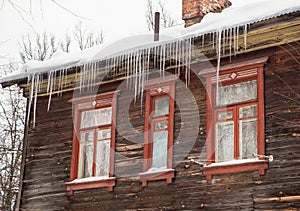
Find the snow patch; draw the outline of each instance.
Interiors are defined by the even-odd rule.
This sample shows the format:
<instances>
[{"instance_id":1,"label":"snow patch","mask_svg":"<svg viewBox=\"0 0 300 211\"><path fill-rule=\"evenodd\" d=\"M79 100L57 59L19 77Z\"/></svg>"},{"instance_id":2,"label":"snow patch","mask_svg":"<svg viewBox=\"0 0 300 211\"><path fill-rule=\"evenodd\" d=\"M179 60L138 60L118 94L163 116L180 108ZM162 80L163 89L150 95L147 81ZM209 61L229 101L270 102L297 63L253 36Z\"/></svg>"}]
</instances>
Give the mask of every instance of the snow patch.
<instances>
[{"instance_id":1,"label":"snow patch","mask_svg":"<svg viewBox=\"0 0 300 211\"><path fill-rule=\"evenodd\" d=\"M146 171L142 173L140 173L140 175L145 174L157 173L161 173L165 172L174 171L174 169L169 169L165 167L159 167L161 168L153 167L155 168L151 168Z\"/></svg>"},{"instance_id":2,"label":"snow patch","mask_svg":"<svg viewBox=\"0 0 300 211\"><path fill-rule=\"evenodd\" d=\"M153 35L147 33L142 36L134 36L115 42L115 45L108 43L78 52L62 53L46 61L42 62L33 61L29 62L21 69L24 74L17 73L0 79L0 83L23 78L30 74L54 71L61 69L65 69L101 60L105 60L119 56L123 54L129 54L142 49L148 49L178 40L188 39L198 37L209 34L213 34L213 39L217 36L214 34L222 32L226 35L229 31L230 36L235 35L239 27L249 26L250 24L286 14L298 11L300 10L300 0L295 0L231 0L232 6L223 10L221 13L210 13L204 16L203 20L198 24L185 28L183 24L178 26L162 30L160 36L160 42L153 42ZM236 46L236 42L232 43Z\"/></svg>"},{"instance_id":3,"label":"snow patch","mask_svg":"<svg viewBox=\"0 0 300 211\"><path fill-rule=\"evenodd\" d=\"M221 13L210 13L206 15L200 23L186 28L182 25L162 31L158 42L153 42L153 34L146 33L146 34L127 38L116 42L107 43L81 51L66 53L59 51L50 59L45 61L29 61L22 67L20 72L14 74L0 79L0 84L6 82L18 80L27 77L30 85L30 90L29 109L33 104L33 127L35 124L35 112L37 100L37 96L40 90L40 85L43 81L46 73L48 82L47 93L49 95L48 110L50 109L52 92L61 90L65 87L68 75L68 69L80 66L79 75L79 86L81 90L94 84L99 71L104 68L107 74L118 64L125 65L126 69L126 75L129 79L128 86L134 89L135 95L143 94L144 86L149 70L149 60L154 54L154 62L155 68L159 70L162 77L164 77L165 63L165 58L170 58L175 61L178 68L175 74L179 75L181 66L185 65L185 78L188 84L190 76L190 65L193 39L198 37L202 39L203 44L205 37L210 36L217 54L217 81L220 67L220 58L225 52L224 45L229 42L229 54L236 53L239 49L238 36L241 28L244 32L244 47L246 50L247 42L247 30L250 24L292 12L300 11L300 0L232 0L232 6L223 10Z\"/></svg>"},{"instance_id":4,"label":"snow patch","mask_svg":"<svg viewBox=\"0 0 300 211\"><path fill-rule=\"evenodd\" d=\"M211 163L210 165L203 165L206 167L224 166L233 165L248 163L257 162L265 162L265 160L261 160L257 158L252 158L248 159L240 159L227 161L215 163Z\"/></svg>"},{"instance_id":5,"label":"snow patch","mask_svg":"<svg viewBox=\"0 0 300 211\"><path fill-rule=\"evenodd\" d=\"M97 177L91 177L76 179L70 182L65 183L67 184L71 184L84 183L92 182L96 181L100 181L109 179L113 179L114 177L103 176L99 176Z\"/></svg>"}]
</instances>

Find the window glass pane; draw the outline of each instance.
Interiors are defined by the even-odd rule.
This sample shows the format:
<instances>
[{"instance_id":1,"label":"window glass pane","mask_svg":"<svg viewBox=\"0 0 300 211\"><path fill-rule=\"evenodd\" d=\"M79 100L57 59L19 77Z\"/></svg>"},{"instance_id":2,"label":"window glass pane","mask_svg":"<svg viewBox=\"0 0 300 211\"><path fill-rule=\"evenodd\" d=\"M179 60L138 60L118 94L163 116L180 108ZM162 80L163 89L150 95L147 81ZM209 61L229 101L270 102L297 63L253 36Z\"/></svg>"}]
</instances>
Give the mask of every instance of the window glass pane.
<instances>
[{"instance_id":1,"label":"window glass pane","mask_svg":"<svg viewBox=\"0 0 300 211\"><path fill-rule=\"evenodd\" d=\"M81 124L81 128L93 127L96 126L108 124L111 124L112 114L112 107L107 107L109 108L105 108L88 111L82 112Z\"/></svg>"},{"instance_id":2,"label":"window glass pane","mask_svg":"<svg viewBox=\"0 0 300 211\"><path fill-rule=\"evenodd\" d=\"M110 140L105 140L101 141L98 141L97 143L97 147L96 164L96 176L109 176L109 172L110 154Z\"/></svg>"},{"instance_id":3,"label":"window glass pane","mask_svg":"<svg viewBox=\"0 0 300 211\"><path fill-rule=\"evenodd\" d=\"M162 121L158 122L155 122L155 130L160 130L167 129L168 125L168 122L166 121Z\"/></svg>"},{"instance_id":4,"label":"window glass pane","mask_svg":"<svg viewBox=\"0 0 300 211\"><path fill-rule=\"evenodd\" d=\"M101 141L99 140L110 139L111 137L111 128L103 130L98 130L97 140Z\"/></svg>"},{"instance_id":5,"label":"window glass pane","mask_svg":"<svg viewBox=\"0 0 300 211\"><path fill-rule=\"evenodd\" d=\"M255 118L256 119L240 120L239 123L239 154L240 158L244 159L247 158L251 158L255 156L252 154L257 154L257 119Z\"/></svg>"},{"instance_id":6,"label":"window glass pane","mask_svg":"<svg viewBox=\"0 0 300 211\"><path fill-rule=\"evenodd\" d=\"M217 100L216 99L217 105L225 105L237 103L255 99L257 99L257 83L256 79L251 81L243 82L226 86L220 86L218 87Z\"/></svg>"},{"instance_id":7,"label":"window glass pane","mask_svg":"<svg viewBox=\"0 0 300 211\"><path fill-rule=\"evenodd\" d=\"M252 117L257 115L257 107L256 105L252 105L250 106L240 107L239 110L239 114L240 118L248 117Z\"/></svg>"},{"instance_id":8,"label":"window glass pane","mask_svg":"<svg viewBox=\"0 0 300 211\"><path fill-rule=\"evenodd\" d=\"M218 113L218 120L221 120L232 119L232 112L224 112L222 113Z\"/></svg>"},{"instance_id":9,"label":"window glass pane","mask_svg":"<svg viewBox=\"0 0 300 211\"><path fill-rule=\"evenodd\" d=\"M218 123L216 126L216 162L220 162L224 161L233 160L234 158L234 122L232 121L226 121L228 122Z\"/></svg>"},{"instance_id":10,"label":"window glass pane","mask_svg":"<svg viewBox=\"0 0 300 211\"><path fill-rule=\"evenodd\" d=\"M154 133L153 142L153 146L152 163L152 168L167 168L167 155L168 137L168 132L166 131L159 131L161 132L156 132Z\"/></svg>"},{"instance_id":11,"label":"window glass pane","mask_svg":"<svg viewBox=\"0 0 300 211\"><path fill-rule=\"evenodd\" d=\"M92 176L92 172L93 154L93 141L92 143L82 144L80 146L79 158L78 173L78 178L83 178L90 177Z\"/></svg>"},{"instance_id":12,"label":"window glass pane","mask_svg":"<svg viewBox=\"0 0 300 211\"><path fill-rule=\"evenodd\" d=\"M81 137L80 142L93 142L94 138L94 132L92 131L90 132L85 132L81 133Z\"/></svg>"},{"instance_id":13,"label":"window glass pane","mask_svg":"<svg viewBox=\"0 0 300 211\"><path fill-rule=\"evenodd\" d=\"M159 98L155 100L154 116L160 116L164 115L169 114L169 97L162 97L164 98Z\"/></svg>"}]
</instances>

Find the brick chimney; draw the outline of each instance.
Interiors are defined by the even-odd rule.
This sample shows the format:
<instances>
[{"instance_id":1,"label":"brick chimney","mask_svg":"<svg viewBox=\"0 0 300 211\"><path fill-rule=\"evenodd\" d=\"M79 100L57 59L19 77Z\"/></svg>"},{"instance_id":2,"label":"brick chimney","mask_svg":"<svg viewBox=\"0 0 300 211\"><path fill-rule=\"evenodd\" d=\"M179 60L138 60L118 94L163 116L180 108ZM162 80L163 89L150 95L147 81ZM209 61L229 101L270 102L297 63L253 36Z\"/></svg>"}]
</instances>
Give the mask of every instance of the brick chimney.
<instances>
[{"instance_id":1,"label":"brick chimney","mask_svg":"<svg viewBox=\"0 0 300 211\"><path fill-rule=\"evenodd\" d=\"M228 0L182 0L182 18L185 22L185 27L188 27L195 24L200 22L204 16L208 13L213 12L213 13L220 12L224 9L230 6L231 6L231 2Z\"/></svg>"}]
</instances>

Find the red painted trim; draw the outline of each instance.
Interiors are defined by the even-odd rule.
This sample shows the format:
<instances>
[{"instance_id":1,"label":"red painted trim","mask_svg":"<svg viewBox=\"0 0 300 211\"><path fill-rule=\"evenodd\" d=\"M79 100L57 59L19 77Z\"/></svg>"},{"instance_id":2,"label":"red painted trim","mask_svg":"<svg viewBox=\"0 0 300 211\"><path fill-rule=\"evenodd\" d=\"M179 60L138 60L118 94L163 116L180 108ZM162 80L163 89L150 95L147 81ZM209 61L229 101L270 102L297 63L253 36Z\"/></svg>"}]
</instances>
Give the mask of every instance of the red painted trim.
<instances>
[{"instance_id":1,"label":"red painted trim","mask_svg":"<svg viewBox=\"0 0 300 211\"><path fill-rule=\"evenodd\" d=\"M170 87L170 91L169 108L169 115L168 132L168 154L167 169L172 168L173 147L173 136L174 120L174 116L175 110L174 112L175 106L175 84L172 84Z\"/></svg>"},{"instance_id":2,"label":"red painted trim","mask_svg":"<svg viewBox=\"0 0 300 211\"><path fill-rule=\"evenodd\" d=\"M175 80L179 77L172 77L170 81L165 82L161 81L158 83L153 80L153 83L149 83L146 87L146 95L145 112L144 135L144 158L143 171L145 172L152 167L152 162L153 140L153 134L155 130L154 123L158 121L168 121L168 140L167 163L167 167L172 173L161 172L153 173L140 174L141 181L143 186L147 186L147 181L156 180L166 179L168 183L172 182L172 178L174 177L174 171L172 168L173 146L173 133L174 127L175 93ZM150 115L154 110L155 100L166 96L170 97L169 98L169 114L164 116L156 117L151 117ZM162 89L161 92L156 91L159 87Z\"/></svg>"},{"instance_id":3,"label":"red painted trim","mask_svg":"<svg viewBox=\"0 0 300 211\"><path fill-rule=\"evenodd\" d=\"M245 69L245 66L247 70L261 67L267 62L268 58L269 57L261 57L263 58L252 59L234 63L220 67L220 72L222 72L222 74L226 74L232 72L240 71ZM216 75L216 68L214 67L212 68L206 69L199 72L199 76L206 78L208 78Z\"/></svg>"},{"instance_id":4,"label":"red painted trim","mask_svg":"<svg viewBox=\"0 0 300 211\"><path fill-rule=\"evenodd\" d=\"M92 175L95 176L96 172L96 164L97 160L96 162L97 148L97 136L96 138L97 134L97 130L94 130L94 139L93 148L94 146L93 152L93 156L92 171Z\"/></svg>"},{"instance_id":5,"label":"red painted trim","mask_svg":"<svg viewBox=\"0 0 300 211\"><path fill-rule=\"evenodd\" d=\"M217 175L230 173L241 172L249 171L258 170L260 175L262 175L266 172L263 171L266 169L268 169L268 161L259 161L255 162L256 161L249 163L245 163L230 165L211 166L207 166L203 168L203 175L205 175L207 180L211 180L212 179L212 175Z\"/></svg>"},{"instance_id":6,"label":"red painted trim","mask_svg":"<svg viewBox=\"0 0 300 211\"><path fill-rule=\"evenodd\" d=\"M214 145L212 141L213 139L214 141L214 133L211 131L214 131L214 128L212 124L213 122L211 117L213 116L212 113L212 104L213 106L212 97L212 86L210 85L211 83L211 78L207 78L207 84L206 88L207 90L206 98L207 112L206 125L207 131L206 146L207 150L206 157L207 161L206 164L208 165L212 163L211 161L214 160L213 153L214 155Z\"/></svg>"},{"instance_id":7,"label":"red painted trim","mask_svg":"<svg viewBox=\"0 0 300 211\"><path fill-rule=\"evenodd\" d=\"M78 170L78 160L79 142L78 138L79 136L79 132L78 128L80 123L80 120L78 112L76 112L78 108L78 107L76 104L74 107L74 119L73 132L72 149L71 163L70 172L70 179L71 181L77 178Z\"/></svg>"},{"instance_id":8,"label":"red painted trim","mask_svg":"<svg viewBox=\"0 0 300 211\"><path fill-rule=\"evenodd\" d=\"M238 159L239 157L239 117L238 108L239 107L235 106L233 112L234 128L234 159Z\"/></svg>"},{"instance_id":9,"label":"red painted trim","mask_svg":"<svg viewBox=\"0 0 300 211\"><path fill-rule=\"evenodd\" d=\"M147 182L149 181L162 180L166 179L166 181L168 184L172 183L172 179L173 179L175 174L174 171L176 170L172 169L168 169L167 171L159 172L147 172L139 174L140 178L141 182L142 180L142 185L143 187L147 186Z\"/></svg>"},{"instance_id":10,"label":"red painted trim","mask_svg":"<svg viewBox=\"0 0 300 211\"><path fill-rule=\"evenodd\" d=\"M94 96L83 97L76 99L69 100L74 104L74 127L72 147L71 167L70 172L70 182L78 178L79 147L80 141L79 139L80 135L80 131L85 131L91 129L95 131L94 136L94 145L92 175L95 176L96 170L96 148L97 143L96 130L99 129L111 127L110 155L109 172L109 178L105 180L93 181L77 183L66 183L67 189L71 194L75 190L91 188L104 187L108 187L109 191L112 191L112 187L115 185L114 170L115 132L116 122L117 92L111 92L107 93L101 94ZM92 128L88 128L80 129L81 119L81 113L84 111L92 110L100 108L111 107L112 107L112 120L111 124L107 125L97 126ZM92 106L93 101L97 102L97 106Z\"/></svg>"},{"instance_id":11,"label":"red painted trim","mask_svg":"<svg viewBox=\"0 0 300 211\"><path fill-rule=\"evenodd\" d=\"M95 95L90 96L86 96L82 97L74 98L68 101L71 102L73 104L79 104L88 102L92 102L94 100L104 99L111 98L116 94L119 92L117 91L111 91L113 92L109 92Z\"/></svg>"},{"instance_id":12,"label":"red painted trim","mask_svg":"<svg viewBox=\"0 0 300 211\"><path fill-rule=\"evenodd\" d=\"M143 171L147 171L150 165L149 164L149 144L150 134L151 134L149 130L150 126L149 116L150 116L151 105L150 103L151 99L150 92L148 91L146 91L146 97L145 110L145 114L144 131L144 158Z\"/></svg>"},{"instance_id":13,"label":"red painted trim","mask_svg":"<svg viewBox=\"0 0 300 211\"><path fill-rule=\"evenodd\" d=\"M110 151L110 160L109 173L109 177L112 177L114 174L114 168L115 146L115 141L116 133L115 135L116 127L116 123L117 125L116 119L117 101L117 97L118 96L114 95L112 101L112 117L111 134Z\"/></svg>"},{"instance_id":14,"label":"red painted trim","mask_svg":"<svg viewBox=\"0 0 300 211\"><path fill-rule=\"evenodd\" d=\"M269 57L262 57L264 58L255 59L225 66L220 68L220 79L218 82L222 85L228 85L257 79L257 100L217 107L216 104L215 86L216 82L215 78L216 74L215 69L205 70L200 72L199 75L206 78L206 89L207 93L206 97L207 111L207 119L206 158L207 159L206 164L208 166L215 161L216 129L215 127L216 123L222 121L217 121L217 114L220 110L232 107L233 108L234 132L234 156L236 160L239 156L239 117L238 110L241 105L253 104L257 103L257 129L258 127L257 136L258 142L257 146L259 155L264 155L265 151L264 134L264 90L263 67L268 58ZM213 171L209 174L207 168L203 172L207 174L207 179L211 179L212 174L220 172L224 173L234 171L239 171L237 167L226 167L222 166L223 170ZM237 165L243 168L239 169L242 171L246 170L251 167L244 167L252 164ZM237 75L231 80L230 76L233 72ZM267 168L258 168L261 174ZM214 169L218 169L218 167L214 167Z\"/></svg>"},{"instance_id":15,"label":"red painted trim","mask_svg":"<svg viewBox=\"0 0 300 211\"><path fill-rule=\"evenodd\" d=\"M108 190L111 191L112 191L113 187L114 187L116 182L114 181L116 180L115 177L113 177L106 179L102 180L92 181L85 182L71 183L66 183L68 193L70 194L68 195L72 195L74 190L78 190L89 189L97 188L108 187Z\"/></svg>"},{"instance_id":16,"label":"red painted trim","mask_svg":"<svg viewBox=\"0 0 300 211\"><path fill-rule=\"evenodd\" d=\"M264 130L265 125L264 118L265 114L264 113L264 81L263 68L262 66L258 68L258 112L258 134L257 138L258 142L258 154L260 155L264 155L265 153L265 138L264 134L265 128Z\"/></svg>"}]
</instances>

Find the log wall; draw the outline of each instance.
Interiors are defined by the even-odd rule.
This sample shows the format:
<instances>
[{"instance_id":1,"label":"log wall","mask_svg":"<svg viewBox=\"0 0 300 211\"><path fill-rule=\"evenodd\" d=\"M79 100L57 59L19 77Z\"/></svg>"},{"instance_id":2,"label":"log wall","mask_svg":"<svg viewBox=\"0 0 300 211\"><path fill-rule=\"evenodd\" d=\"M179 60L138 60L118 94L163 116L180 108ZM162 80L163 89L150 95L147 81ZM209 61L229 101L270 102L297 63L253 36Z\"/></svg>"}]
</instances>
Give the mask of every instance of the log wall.
<instances>
[{"instance_id":1,"label":"log wall","mask_svg":"<svg viewBox=\"0 0 300 211\"><path fill-rule=\"evenodd\" d=\"M29 128L28 143L21 206L21 210L77 210L138 210L142 211L163 210L300 210L300 87L299 83L300 75L300 45L298 41L290 44L245 54L232 58L232 62L263 56L269 56L269 60L265 68L265 103L266 127L265 131L266 143L266 155L274 155L274 161L270 163L265 175L259 176L257 171L244 172L231 174L215 175L209 183L202 174L202 167L190 159L196 159L204 163L205 156L206 108L204 87L196 75L192 75L189 87L195 98L199 109L200 123L197 137L193 139L189 130L182 130L182 115L189 117L183 124L190 125L194 124L197 119L191 112L198 108L193 107L186 96L184 84L177 83L176 90L176 99L180 99L184 109L180 108L178 103L175 110L175 127L174 160L181 157L185 145L191 144L191 148L188 154L173 164L176 171L173 183L168 185L165 181L150 181L147 187L142 187L138 175L142 170L143 144L143 136L138 133L143 131L144 119L144 108L140 101L132 102L130 96L121 94L118 98L117 119L117 128L115 170L117 182L113 192L108 192L106 188L75 191L70 197L67 193L65 183L69 181L69 177L72 145L72 105L68 102L72 97L74 92L68 92L60 96L53 96L51 108L47 113L48 97L42 97L38 98L36 128ZM127 107L123 106L127 99L130 104L130 120L125 114ZM114 84L109 87L100 87L103 91L114 90L118 84ZM133 125L132 129L128 129L128 121ZM224 59L223 64L229 62ZM179 134L185 135L181 139ZM199 65L194 67L201 69Z\"/></svg>"}]
</instances>

